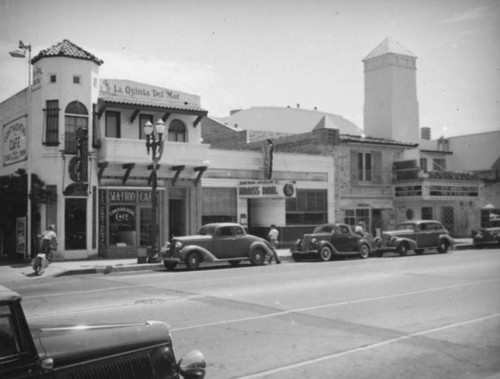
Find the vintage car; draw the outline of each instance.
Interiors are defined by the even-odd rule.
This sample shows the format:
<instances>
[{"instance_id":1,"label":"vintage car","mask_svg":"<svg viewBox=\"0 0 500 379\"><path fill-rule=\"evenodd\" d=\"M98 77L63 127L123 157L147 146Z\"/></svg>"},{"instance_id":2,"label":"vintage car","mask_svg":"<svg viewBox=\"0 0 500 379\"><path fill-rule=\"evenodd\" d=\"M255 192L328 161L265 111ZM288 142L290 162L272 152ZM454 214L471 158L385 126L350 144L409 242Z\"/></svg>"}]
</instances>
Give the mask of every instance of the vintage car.
<instances>
[{"instance_id":1,"label":"vintage car","mask_svg":"<svg viewBox=\"0 0 500 379\"><path fill-rule=\"evenodd\" d=\"M124 378L187 379L204 378L206 365L203 355L197 350L189 352L177 364L173 349L171 336L166 323L150 321L144 323L42 328L30 329L21 306L21 296L0 284L0 378L80 378L113 379Z\"/></svg>"},{"instance_id":2,"label":"vintage car","mask_svg":"<svg viewBox=\"0 0 500 379\"><path fill-rule=\"evenodd\" d=\"M380 257L387 252L395 252L402 256L406 256L411 249L418 255L423 254L425 249L436 249L440 253L447 253L448 249L453 247L455 243L449 233L440 222L432 220L409 220L401 223L397 225L396 230L392 231L383 231L381 238L375 238L375 254Z\"/></svg>"},{"instance_id":3,"label":"vintage car","mask_svg":"<svg viewBox=\"0 0 500 379\"><path fill-rule=\"evenodd\" d=\"M494 218L489 222L489 226L485 228L481 228L473 237L473 243L475 247L480 248L488 246L500 246L500 218Z\"/></svg>"},{"instance_id":4,"label":"vintage car","mask_svg":"<svg viewBox=\"0 0 500 379\"><path fill-rule=\"evenodd\" d=\"M292 256L295 261L300 261L306 258L318 258L323 261L327 261L331 260L335 257L346 256L358 256L362 258L368 258L371 252L370 242L368 236L362 236L354 232L349 225L340 223L333 223L331 224L323 224L315 227L311 234L305 234L302 238L298 239L295 246L292 250Z\"/></svg>"},{"instance_id":5,"label":"vintage car","mask_svg":"<svg viewBox=\"0 0 500 379\"><path fill-rule=\"evenodd\" d=\"M266 256L272 254L269 243L264 239L253 235L247 234L244 228L240 225L236 223L211 223L203 226L197 235L176 237L172 238L167 249L163 249L160 253L160 258L167 270L173 270L179 264L185 264L189 270L197 270L202 262L227 262L236 267L241 261L246 260L255 265L261 265L264 263Z\"/></svg>"}]
</instances>

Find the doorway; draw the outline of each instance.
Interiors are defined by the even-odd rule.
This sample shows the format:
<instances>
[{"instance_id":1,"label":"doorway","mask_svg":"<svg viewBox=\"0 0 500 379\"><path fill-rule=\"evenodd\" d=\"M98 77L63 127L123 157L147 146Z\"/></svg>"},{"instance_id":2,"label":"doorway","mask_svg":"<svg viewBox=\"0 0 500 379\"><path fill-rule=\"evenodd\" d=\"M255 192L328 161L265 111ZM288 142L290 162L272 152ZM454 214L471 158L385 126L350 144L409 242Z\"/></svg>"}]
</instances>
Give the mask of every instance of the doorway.
<instances>
[{"instance_id":1,"label":"doorway","mask_svg":"<svg viewBox=\"0 0 500 379\"><path fill-rule=\"evenodd\" d=\"M186 235L186 208L184 199L169 199L169 240L176 236L182 236Z\"/></svg>"}]
</instances>

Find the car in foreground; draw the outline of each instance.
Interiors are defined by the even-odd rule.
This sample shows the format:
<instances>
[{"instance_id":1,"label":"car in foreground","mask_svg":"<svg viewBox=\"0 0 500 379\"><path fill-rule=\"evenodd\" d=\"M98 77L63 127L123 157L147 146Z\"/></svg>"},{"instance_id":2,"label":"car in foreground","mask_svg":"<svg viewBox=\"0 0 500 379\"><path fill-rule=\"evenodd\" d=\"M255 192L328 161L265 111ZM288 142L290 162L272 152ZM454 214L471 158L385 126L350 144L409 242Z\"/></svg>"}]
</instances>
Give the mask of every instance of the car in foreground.
<instances>
[{"instance_id":1,"label":"car in foreground","mask_svg":"<svg viewBox=\"0 0 500 379\"><path fill-rule=\"evenodd\" d=\"M150 321L143 323L41 328L30 328L21 305L21 297L16 293L0 284L0 379L15 378L82 378L109 379L128 378L159 379L204 379L206 364L201 352L194 350L188 353L176 364L170 331L164 322Z\"/></svg>"},{"instance_id":2,"label":"car in foreground","mask_svg":"<svg viewBox=\"0 0 500 379\"><path fill-rule=\"evenodd\" d=\"M261 265L265 262L266 255L273 254L269 244L265 239L246 233L245 229L239 224L235 223L213 223L202 226L197 235L175 237L171 239L168 248L164 249L160 252L160 258L167 270L174 270L178 264L185 264L189 270L197 270L202 262L227 262L235 267L242 261L248 261L254 265Z\"/></svg>"},{"instance_id":3,"label":"car in foreground","mask_svg":"<svg viewBox=\"0 0 500 379\"><path fill-rule=\"evenodd\" d=\"M368 237L365 237L355 233L349 225L340 223L331 223L329 224L322 224L315 227L312 232L308 234L304 234L302 238L298 239L294 247L291 252L292 256L295 261L301 261L307 258L318 258L323 261L329 261L336 257L347 256L358 256L362 258L368 258L371 252L371 245Z\"/></svg>"},{"instance_id":4,"label":"car in foreground","mask_svg":"<svg viewBox=\"0 0 500 379\"><path fill-rule=\"evenodd\" d=\"M375 238L375 255L380 256L387 252L395 252L402 256L407 256L409 251L414 251L417 255L421 255L425 250L432 249L436 249L440 253L447 253L449 249L455 245L455 242L448 232L440 222L433 220L409 220L401 223L397 225L396 230L392 231L383 231L381 238Z\"/></svg>"},{"instance_id":5,"label":"car in foreground","mask_svg":"<svg viewBox=\"0 0 500 379\"><path fill-rule=\"evenodd\" d=\"M500 218L495 218L489 222L489 227L481 228L473 237L473 243L475 247L480 248L490 246L500 246Z\"/></svg>"}]
</instances>

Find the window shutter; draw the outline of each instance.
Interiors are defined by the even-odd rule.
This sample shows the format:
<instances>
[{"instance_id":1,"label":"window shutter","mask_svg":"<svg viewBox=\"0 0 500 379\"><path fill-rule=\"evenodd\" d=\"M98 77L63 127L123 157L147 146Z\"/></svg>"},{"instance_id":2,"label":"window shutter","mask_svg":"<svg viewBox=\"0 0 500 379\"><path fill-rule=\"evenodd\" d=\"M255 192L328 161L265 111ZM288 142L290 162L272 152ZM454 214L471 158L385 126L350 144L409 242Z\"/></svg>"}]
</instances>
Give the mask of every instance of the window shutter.
<instances>
[{"instance_id":1,"label":"window shutter","mask_svg":"<svg viewBox=\"0 0 500 379\"><path fill-rule=\"evenodd\" d=\"M358 176L358 152L351 149L350 154L350 161L351 181L351 185L357 185L359 181Z\"/></svg>"}]
</instances>

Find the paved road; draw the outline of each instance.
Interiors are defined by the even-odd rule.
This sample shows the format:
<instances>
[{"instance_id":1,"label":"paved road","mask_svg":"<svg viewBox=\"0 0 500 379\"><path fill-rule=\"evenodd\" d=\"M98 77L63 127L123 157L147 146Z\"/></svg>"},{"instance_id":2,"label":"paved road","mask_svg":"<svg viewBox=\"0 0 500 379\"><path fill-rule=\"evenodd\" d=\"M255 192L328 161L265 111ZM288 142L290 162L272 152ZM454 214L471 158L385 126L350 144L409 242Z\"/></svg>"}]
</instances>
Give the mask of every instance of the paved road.
<instances>
[{"instance_id":1,"label":"paved road","mask_svg":"<svg viewBox=\"0 0 500 379\"><path fill-rule=\"evenodd\" d=\"M488 378L500 372L500 249L454 251L446 255L432 254L404 257L390 256L378 259L296 263L292 262L272 266L204 269L199 271L150 272L104 275L90 275L15 282L10 286L23 295L25 309L32 324L51 324L115 322L154 319L166 321L171 327L178 358L192 348L200 348L208 360L208 378L423 378Z\"/></svg>"}]
</instances>

